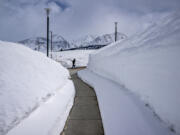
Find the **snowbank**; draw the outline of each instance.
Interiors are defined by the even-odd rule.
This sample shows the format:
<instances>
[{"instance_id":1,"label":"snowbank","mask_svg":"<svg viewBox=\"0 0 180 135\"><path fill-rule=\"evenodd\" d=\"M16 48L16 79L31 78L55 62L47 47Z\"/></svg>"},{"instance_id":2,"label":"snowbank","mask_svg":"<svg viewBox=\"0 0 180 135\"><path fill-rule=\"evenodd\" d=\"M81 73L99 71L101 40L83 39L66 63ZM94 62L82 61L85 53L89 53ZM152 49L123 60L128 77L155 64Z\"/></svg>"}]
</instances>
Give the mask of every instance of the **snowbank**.
<instances>
[{"instance_id":1,"label":"snowbank","mask_svg":"<svg viewBox=\"0 0 180 135\"><path fill-rule=\"evenodd\" d=\"M75 63L76 67L82 67L87 66L89 57L89 53L90 54L96 51L97 50L74 50L72 51L65 51L57 52L53 52L53 59L61 63L64 67L69 68L73 67L72 66L72 61L75 57L76 61Z\"/></svg>"},{"instance_id":2,"label":"snowbank","mask_svg":"<svg viewBox=\"0 0 180 135\"><path fill-rule=\"evenodd\" d=\"M180 91L180 63L177 58L180 58L180 15L177 13L171 13L161 18L157 23L153 24L146 30L124 41L113 44L98 51L91 55L89 60L88 69L93 72L111 80L119 84L124 86L125 88L139 96L141 99L149 105L162 121L163 121L173 130L180 133L180 97L179 99ZM117 101L113 104L118 106Z\"/></svg>"},{"instance_id":3,"label":"snowbank","mask_svg":"<svg viewBox=\"0 0 180 135\"><path fill-rule=\"evenodd\" d=\"M3 135L10 131L13 135L19 135L24 128L18 128L18 133L16 129L19 126L26 127L28 126L32 128L28 128L34 130L33 135L37 135L41 134L45 135L51 132L55 132L51 124L55 124L58 122L62 122L58 129L57 127L55 130L61 131L68 113L72 105L74 94L74 87L72 82L68 79L69 75L68 71L56 62L48 58L43 54L32 50L18 44L0 41L0 99L0 134ZM43 118L43 114L48 112L48 113L53 115L44 117ZM55 107L48 110L48 103ZM43 124L38 124L41 117L45 121L41 121ZM36 114L36 118L40 119L32 119L33 114ZM25 125L21 123L27 123L24 121L28 121L28 124ZM59 101L55 100L58 95ZM38 128L42 130L39 132L37 130ZM50 124L47 123L51 120ZM61 102L61 104L56 102ZM26 135L28 132L26 130Z\"/></svg>"},{"instance_id":4,"label":"snowbank","mask_svg":"<svg viewBox=\"0 0 180 135\"><path fill-rule=\"evenodd\" d=\"M78 72L78 74L83 80L89 84L95 89L97 97L98 97L98 102L100 109L105 135L176 135L170 131L165 124L160 122L155 116L154 118L153 112L142 103L137 96L131 93L122 86L108 79L98 75L95 73L88 70L85 70Z\"/></svg>"}]
</instances>

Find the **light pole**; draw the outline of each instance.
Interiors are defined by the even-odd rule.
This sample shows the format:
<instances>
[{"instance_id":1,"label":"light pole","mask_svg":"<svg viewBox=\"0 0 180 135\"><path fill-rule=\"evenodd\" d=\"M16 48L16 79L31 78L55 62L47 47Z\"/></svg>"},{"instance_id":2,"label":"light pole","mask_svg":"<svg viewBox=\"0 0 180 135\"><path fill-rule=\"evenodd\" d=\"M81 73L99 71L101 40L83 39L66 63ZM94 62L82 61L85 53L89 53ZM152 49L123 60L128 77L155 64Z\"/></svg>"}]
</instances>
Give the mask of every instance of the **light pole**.
<instances>
[{"instance_id":1,"label":"light pole","mask_svg":"<svg viewBox=\"0 0 180 135\"><path fill-rule=\"evenodd\" d=\"M118 22L115 22L115 43L117 40L117 26Z\"/></svg>"},{"instance_id":2,"label":"light pole","mask_svg":"<svg viewBox=\"0 0 180 135\"><path fill-rule=\"evenodd\" d=\"M52 57L52 31L50 31L51 35L51 59Z\"/></svg>"},{"instance_id":3,"label":"light pole","mask_svg":"<svg viewBox=\"0 0 180 135\"><path fill-rule=\"evenodd\" d=\"M50 8L45 8L47 16L47 58L49 55L49 18Z\"/></svg>"},{"instance_id":4,"label":"light pole","mask_svg":"<svg viewBox=\"0 0 180 135\"><path fill-rule=\"evenodd\" d=\"M38 47L38 52L40 49L40 45L39 40L37 41Z\"/></svg>"}]
</instances>

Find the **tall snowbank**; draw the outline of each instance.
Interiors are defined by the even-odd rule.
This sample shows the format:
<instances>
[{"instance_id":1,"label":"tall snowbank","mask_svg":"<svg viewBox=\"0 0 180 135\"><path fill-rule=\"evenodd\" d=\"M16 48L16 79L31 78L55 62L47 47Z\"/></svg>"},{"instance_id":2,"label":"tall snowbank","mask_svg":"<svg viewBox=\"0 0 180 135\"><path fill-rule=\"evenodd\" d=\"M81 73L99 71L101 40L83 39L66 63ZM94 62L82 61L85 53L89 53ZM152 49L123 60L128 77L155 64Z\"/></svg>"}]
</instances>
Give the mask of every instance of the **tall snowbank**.
<instances>
[{"instance_id":1,"label":"tall snowbank","mask_svg":"<svg viewBox=\"0 0 180 135\"><path fill-rule=\"evenodd\" d=\"M66 107L69 105L72 100L74 95L74 87L72 82L68 79L69 75L68 71L64 68L58 63L48 58L43 54L32 50L18 44L0 41L0 134L3 135L20 123L25 119L30 116L33 111L34 111L47 101L52 98L60 92L59 97L64 105L58 109L54 109L54 111L58 111L59 115L69 111L71 109ZM57 116L60 121L61 116ZM65 88L66 85L66 90L64 90ZM41 113L38 114L41 116ZM33 126L33 123L30 124Z\"/></svg>"},{"instance_id":2,"label":"tall snowbank","mask_svg":"<svg viewBox=\"0 0 180 135\"><path fill-rule=\"evenodd\" d=\"M88 69L102 76L114 81L123 86L140 97L143 101L149 104L149 105L159 117L162 120L166 123L173 129L180 133L180 97L179 99L180 91L180 63L178 59L180 56L180 15L176 13L171 13L161 18L157 23L153 24L146 30L124 41L113 44L98 51L91 55L89 60Z\"/></svg>"}]
</instances>

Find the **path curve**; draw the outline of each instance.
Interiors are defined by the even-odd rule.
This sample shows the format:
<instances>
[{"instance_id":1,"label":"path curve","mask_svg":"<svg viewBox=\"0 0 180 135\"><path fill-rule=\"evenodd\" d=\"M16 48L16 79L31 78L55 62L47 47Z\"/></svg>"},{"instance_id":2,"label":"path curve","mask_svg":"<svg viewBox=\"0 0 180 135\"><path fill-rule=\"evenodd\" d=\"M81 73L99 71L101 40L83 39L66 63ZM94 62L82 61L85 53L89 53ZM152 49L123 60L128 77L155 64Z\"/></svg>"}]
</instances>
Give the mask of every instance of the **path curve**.
<instances>
[{"instance_id":1,"label":"path curve","mask_svg":"<svg viewBox=\"0 0 180 135\"><path fill-rule=\"evenodd\" d=\"M71 76L72 79L74 83L76 91L76 94L73 107L72 108L69 116L65 126L61 135L104 135L104 133L102 121L100 113L96 95L93 89L87 84L82 81L77 75L77 71L81 70L83 68L80 68L76 69L69 69Z\"/></svg>"}]
</instances>

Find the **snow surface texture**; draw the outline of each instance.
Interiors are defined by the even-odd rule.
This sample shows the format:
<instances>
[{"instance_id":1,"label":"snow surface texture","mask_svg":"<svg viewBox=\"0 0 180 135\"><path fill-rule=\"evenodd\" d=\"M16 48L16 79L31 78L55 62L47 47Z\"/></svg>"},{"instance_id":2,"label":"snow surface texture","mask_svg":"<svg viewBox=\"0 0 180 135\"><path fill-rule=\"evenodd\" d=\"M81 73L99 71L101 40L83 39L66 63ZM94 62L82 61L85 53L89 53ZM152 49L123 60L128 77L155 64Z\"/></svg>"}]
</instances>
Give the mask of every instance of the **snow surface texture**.
<instances>
[{"instance_id":1,"label":"snow surface texture","mask_svg":"<svg viewBox=\"0 0 180 135\"><path fill-rule=\"evenodd\" d=\"M89 57L89 53L90 54L96 51L97 50L74 50L72 51L65 51L57 52L53 52L53 59L61 63L64 67L71 68L72 66L72 61L75 57L76 61L75 63L76 67L82 67L87 66L88 61Z\"/></svg>"},{"instance_id":2,"label":"snow surface texture","mask_svg":"<svg viewBox=\"0 0 180 135\"><path fill-rule=\"evenodd\" d=\"M0 41L0 59L1 63L0 70L0 134L5 135L10 130L9 134L18 135L27 135L30 130L33 135L37 135L41 134L46 135L52 132L52 134L58 130L58 135L63 128L66 119L69 111L72 105L72 101L75 93L73 83L68 79L69 75L68 71L64 68L58 63L48 58L42 53L37 52L25 47L18 44ZM53 127L57 122L61 123L57 129L55 126ZM22 127L24 128L17 128Z\"/></svg>"},{"instance_id":3,"label":"snow surface texture","mask_svg":"<svg viewBox=\"0 0 180 135\"><path fill-rule=\"evenodd\" d=\"M179 134L180 134L180 97L179 99L180 91L180 62L177 60L180 56L180 15L177 13L169 13L162 17L157 23L153 24L146 30L124 41L115 43L100 50L91 55L89 60L88 69L94 72L119 84L124 86L125 88L139 96L144 102L148 104L151 109L155 112L157 116L173 130ZM117 101L113 104L119 106ZM105 110L101 110L102 112Z\"/></svg>"},{"instance_id":4,"label":"snow surface texture","mask_svg":"<svg viewBox=\"0 0 180 135\"><path fill-rule=\"evenodd\" d=\"M51 98L45 103L43 104L26 119L23 121L7 134L8 135L53 135L59 135L63 129L70 110L73 104L74 100L75 99L71 97L74 97L74 88L71 81L69 81L66 85ZM32 125L33 123L33 127Z\"/></svg>"},{"instance_id":5,"label":"snow surface texture","mask_svg":"<svg viewBox=\"0 0 180 135\"><path fill-rule=\"evenodd\" d=\"M153 116L153 112L149 109L140 101L138 97L131 93L122 86L112 81L100 76L95 73L94 73L89 70L83 70L85 71L80 71L78 74L83 80L91 85L95 89L97 97L98 97L98 103L99 105L102 118L104 130L106 135L171 135L175 134L173 133L167 128L165 124L160 122L157 118Z\"/></svg>"}]
</instances>

